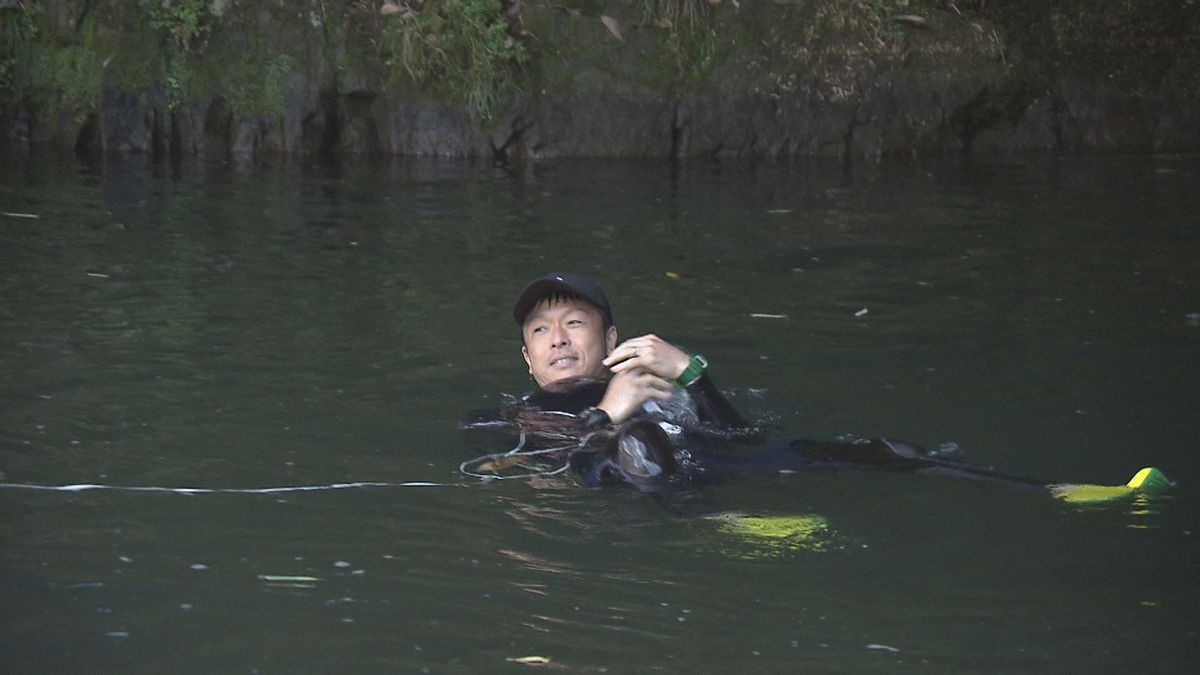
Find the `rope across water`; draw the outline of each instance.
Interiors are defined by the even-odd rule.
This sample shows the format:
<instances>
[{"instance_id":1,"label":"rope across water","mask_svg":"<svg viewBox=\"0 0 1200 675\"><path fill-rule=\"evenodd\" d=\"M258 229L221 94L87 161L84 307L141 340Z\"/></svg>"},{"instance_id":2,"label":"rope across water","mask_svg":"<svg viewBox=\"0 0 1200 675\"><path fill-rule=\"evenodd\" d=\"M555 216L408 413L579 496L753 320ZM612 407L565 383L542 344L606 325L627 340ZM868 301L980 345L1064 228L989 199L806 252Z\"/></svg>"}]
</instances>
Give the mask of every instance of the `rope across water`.
<instances>
[{"instance_id":1,"label":"rope across water","mask_svg":"<svg viewBox=\"0 0 1200 675\"><path fill-rule=\"evenodd\" d=\"M408 482L385 482L363 481L315 485L250 488L209 488L111 485L86 483L62 485L46 485L11 483L0 483L0 489L20 489L44 491L77 492L106 490L111 491L172 493L179 494L270 494L340 490L362 488L405 488L428 487L453 487L457 484L416 481Z\"/></svg>"}]
</instances>

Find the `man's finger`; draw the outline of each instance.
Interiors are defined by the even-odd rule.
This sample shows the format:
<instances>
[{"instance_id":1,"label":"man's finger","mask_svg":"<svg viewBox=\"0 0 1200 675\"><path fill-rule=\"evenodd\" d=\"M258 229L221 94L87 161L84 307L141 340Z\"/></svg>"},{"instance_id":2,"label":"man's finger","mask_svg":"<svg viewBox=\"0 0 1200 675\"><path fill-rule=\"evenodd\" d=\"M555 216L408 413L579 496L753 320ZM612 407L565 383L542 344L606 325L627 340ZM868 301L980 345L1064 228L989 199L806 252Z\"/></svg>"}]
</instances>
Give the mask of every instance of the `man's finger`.
<instances>
[{"instance_id":1,"label":"man's finger","mask_svg":"<svg viewBox=\"0 0 1200 675\"><path fill-rule=\"evenodd\" d=\"M610 367L614 365L628 360L633 357L637 356L636 348L631 348L624 343L616 348L603 360L603 364Z\"/></svg>"},{"instance_id":2,"label":"man's finger","mask_svg":"<svg viewBox=\"0 0 1200 675\"><path fill-rule=\"evenodd\" d=\"M629 348L623 346L614 351L604 360L604 364L616 372L638 366L645 365L646 361L646 354L640 353L637 348Z\"/></svg>"},{"instance_id":3,"label":"man's finger","mask_svg":"<svg viewBox=\"0 0 1200 675\"><path fill-rule=\"evenodd\" d=\"M670 393L673 387L672 383L661 377L647 371L649 378L647 384L654 389Z\"/></svg>"},{"instance_id":4,"label":"man's finger","mask_svg":"<svg viewBox=\"0 0 1200 675\"><path fill-rule=\"evenodd\" d=\"M658 400L669 400L673 397L672 392L657 388L652 388L649 393L649 397Z\"/></svg>"},{"instance_id":5,"label":"man's finger","mask_svg":"<svg viewBox=\"0 0 1200 675\"><path fill-rule=\"evenodd\" d=\"M640 361L631 357L622 360L614 361L609 367L612 372L617 373L633 369L640 367Z\"/></svg>"}]
</instances>

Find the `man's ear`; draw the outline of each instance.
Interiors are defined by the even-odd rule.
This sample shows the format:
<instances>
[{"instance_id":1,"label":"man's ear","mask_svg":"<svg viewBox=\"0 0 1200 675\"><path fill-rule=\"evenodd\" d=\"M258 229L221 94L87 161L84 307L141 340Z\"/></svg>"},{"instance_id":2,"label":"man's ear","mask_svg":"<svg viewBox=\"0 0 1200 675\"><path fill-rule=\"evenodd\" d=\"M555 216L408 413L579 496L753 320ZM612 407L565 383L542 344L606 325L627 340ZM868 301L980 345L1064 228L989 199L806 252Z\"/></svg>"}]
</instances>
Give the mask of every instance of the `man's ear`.
<instances>
[{"instance_id":1,"label":"man's ear","mask_svg":"<svg viewBox=\"0 0 1200 675\"><path fill-rule=\"evenodd\" d=\"M606 332L606 356L614 350L617 344L618 336L616 326L610 325Z\"/></svg>"},{"instance_id":2,"label":"man's ear","mask_svg":"<svg viewBox=\"0 0 1200 675\"><path fill-rule=\"evenodd\" d=\"M532 366L530 357L526 346L522 345L521 350L522 355L526 363L530 373L532 376Z\"/></svg>"}]
</instances>

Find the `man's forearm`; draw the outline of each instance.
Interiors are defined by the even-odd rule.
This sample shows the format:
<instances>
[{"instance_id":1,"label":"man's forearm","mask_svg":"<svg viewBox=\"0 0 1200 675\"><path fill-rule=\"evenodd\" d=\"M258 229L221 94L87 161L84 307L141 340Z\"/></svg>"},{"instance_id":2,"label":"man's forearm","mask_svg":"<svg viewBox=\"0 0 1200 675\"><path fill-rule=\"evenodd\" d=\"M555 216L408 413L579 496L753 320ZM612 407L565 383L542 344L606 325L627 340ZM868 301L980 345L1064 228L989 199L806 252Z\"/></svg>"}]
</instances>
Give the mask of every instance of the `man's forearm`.
<instances>
[{"instance_id":1,"label":"man's forearm","mask_svg":"<svg viewBox=\"0 0 1200 675\"><path fill-rule=\"evenodd\" d=\"M696 403L698 415L701 421L726 429L747 429L749 425L718 389L712 379L707 373L703 373L700 377L687 386L686 390Z\"/></svg>"}]
</instances>

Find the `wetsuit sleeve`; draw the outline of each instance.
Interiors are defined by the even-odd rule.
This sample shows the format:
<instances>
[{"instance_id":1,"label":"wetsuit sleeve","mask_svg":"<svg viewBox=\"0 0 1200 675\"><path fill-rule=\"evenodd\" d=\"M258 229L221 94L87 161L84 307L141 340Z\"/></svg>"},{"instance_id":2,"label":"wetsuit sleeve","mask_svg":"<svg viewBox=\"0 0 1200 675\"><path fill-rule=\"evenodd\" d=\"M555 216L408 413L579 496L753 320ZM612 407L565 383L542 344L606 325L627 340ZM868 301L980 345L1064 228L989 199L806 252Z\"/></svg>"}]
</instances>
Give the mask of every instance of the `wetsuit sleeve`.
<instances>
[{"instance_id":1,"label":"wetsuit sleeve","mask_svg":"<svg viewBox=\"0 0 1200 675\"><path fill-rule=\"evenodd\" d=\"M696 404L698 416L702 422L727 430L747 430L749 426L744 419L717 388L708 373L704 373L685 388Z\"/></svg>"}]
</instances>

